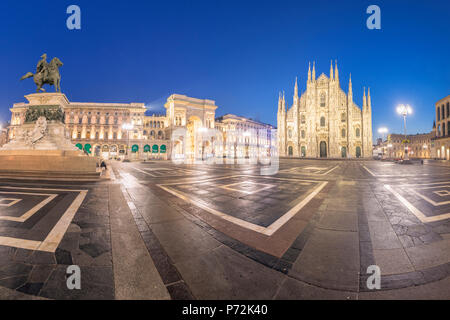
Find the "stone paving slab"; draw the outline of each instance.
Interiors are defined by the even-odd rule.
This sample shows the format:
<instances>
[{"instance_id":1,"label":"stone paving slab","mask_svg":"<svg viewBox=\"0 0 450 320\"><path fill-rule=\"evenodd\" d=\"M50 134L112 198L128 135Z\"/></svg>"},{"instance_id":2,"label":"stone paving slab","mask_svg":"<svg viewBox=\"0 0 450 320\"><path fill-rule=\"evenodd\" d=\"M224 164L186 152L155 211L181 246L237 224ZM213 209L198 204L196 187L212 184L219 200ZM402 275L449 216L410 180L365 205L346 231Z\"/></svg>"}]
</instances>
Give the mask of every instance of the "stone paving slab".
<instances>
[{"instance_id":1,"label":"stone paving slab","mask_svg":"<svg viewBox=\"0 0 450 320\"><path fill-rule=\"evenodd\" d=\"M334 288L340 290L357 291L359 286L359 271L360 267L359 256L359 244L357 232L347 232L316 229L311 236L297 260L292 267L288 274L291 276L308 283L314 284L320 287L329 288Z\"/></svg>"},{"instance_id":2,"label":"stone paving slab","mask_svg":"<svg viewBox=\"0 0 450 320\"><path fill-rule=\"evenodd\" d=\"M275 297L276 300L356 300L358 297L358 293L349 291L333 290L325 289L308 284L297 280L292 278L286 277Z\"/></svg>"},{"instance_id":3,"label":"stone paving slab","mask_svg":"<svg viewBox=\"0 0 450 320\"><path fill-rule=\"evenodd\" d=\"M176 265L196 297L199 299L250 299L273 299L279 285L285 276L243 256L226 246L222 245L216 249L177 264Z\"/></svg>"},{"instance_id":4,"label":"stone paving slab","mask_svg":"<svg viewBox=\"0 0 450 320\"><path fill-rule=\"evenodd\" d=\"M450 263L450 238L445 240L428 244L421 245L405 249L408 256L417 270L419 270L436 266L441 265L446 263Z\"/></svg>"},{"instance_id":5,"label":"stone paving slab","mask_svg":"<svg viewBox=\"0 0 450 320\"><path fill-rule=\"evenodd\" d=\"M375 258L375 263L379 266L381 271L381 275L386 275L406 273L415 271L414 267L408 257L408 256L403 248L396 249L381 249L372 250Z\"/></svg>"},{"instance_id":6,"label":"stone paving slab","mask_svg":"<svg viewBox=\"0 0 450 320\"><path fill-rule=\"evenodd\" d=\"M156 300L165 299L169 299L170 297L154 264L142 240L131 213L123 196L119 185L110 186L111 233L114 274L115 294L115 299L151 299Z\"/></svg>"}]
</instances>

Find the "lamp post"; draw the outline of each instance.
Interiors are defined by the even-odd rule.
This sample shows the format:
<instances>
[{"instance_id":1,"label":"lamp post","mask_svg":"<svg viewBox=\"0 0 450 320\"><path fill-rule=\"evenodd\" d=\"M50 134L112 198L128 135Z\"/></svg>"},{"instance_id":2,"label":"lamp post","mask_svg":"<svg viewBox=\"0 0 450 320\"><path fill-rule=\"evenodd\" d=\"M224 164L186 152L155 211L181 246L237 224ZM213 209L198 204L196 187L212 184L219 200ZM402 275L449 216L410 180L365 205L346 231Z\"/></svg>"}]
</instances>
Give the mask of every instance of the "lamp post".
<instances>
[{"instance_id":1,"label":"lamp post","mask_svg":"<svg viewBox=\"0 0 450 320\"><path fill-rule=\"evenodd\" d=\"M389 133L388 132L388 128L384 127L382 127L378 129L378 133L381 134L382 142L382 152L383 154L382 155L384 159L385 151L385 147L383 146L384 142L384 138L385 134Z\"/></svg>"},{"instance_id":2,"label":"lamp post","mask_svg":"<svg viewBox=\"0 0 450 320\"><path fill-rule=\"evenodd\" d=\"M130 144L129 133L131 129L132 131L134 127L132 123L125 123L122 125L122 129L126 131L127 131L127 144L126 153L125 157L128 159L129 158L128 154L129 142Z\"/></svg>"},{"instance_id":3,"label":"lamp post","mask_svg":"<svg viewBox=\"0 0 450 320\"><path fill-rule=\"evenodd\" d=\"M405 143L404 160L409 160L408 152L407 139L407 138L406 117L410 114L412 114L412 108L408 105L402 105L404 104L397 106L397 113L403 116L404 122L404 127Z\"/></svg>"}]
</instances>

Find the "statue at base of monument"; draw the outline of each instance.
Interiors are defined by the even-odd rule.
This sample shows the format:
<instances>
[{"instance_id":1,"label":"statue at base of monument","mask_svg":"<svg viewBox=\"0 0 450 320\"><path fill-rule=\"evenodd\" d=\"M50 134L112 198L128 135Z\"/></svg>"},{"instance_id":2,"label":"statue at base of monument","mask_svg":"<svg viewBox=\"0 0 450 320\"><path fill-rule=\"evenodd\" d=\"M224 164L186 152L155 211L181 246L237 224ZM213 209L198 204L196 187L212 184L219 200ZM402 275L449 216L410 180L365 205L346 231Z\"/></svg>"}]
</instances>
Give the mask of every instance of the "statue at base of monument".
<instances>
[{"instance_id":1,"label":"statue at base of monument","mask_svg":"<svg viewBox=\"0 0 450 320\"><path fill-rule=\"evenodd\" d=\"M20 80L22 80L33 77L33 79L37 87L37 92L41 91L46 92L42 85L46 84L55 86L55 92L61 92L60 83L61 78L59 70L59 67L63 66L63 63L56 57L53 58L50 63L47 63L47 56L45 53L41 56L41 60L37 63L36 73L29 72L22 76Z\"/></svg>"},{"instance_id":2,"label":"statue at base of monument","mask_svg":"<svg viewBox=\"0 0 450 320\"><path fill-rule=\"evenodd\" d=\"M35 126L33 130L25 131L23 131L23 139L26 144L30 146L33 146L45 136L47 129L47 122L46 118L41 116L37 120L35 124Z\"/></svg>"}]
</instances>

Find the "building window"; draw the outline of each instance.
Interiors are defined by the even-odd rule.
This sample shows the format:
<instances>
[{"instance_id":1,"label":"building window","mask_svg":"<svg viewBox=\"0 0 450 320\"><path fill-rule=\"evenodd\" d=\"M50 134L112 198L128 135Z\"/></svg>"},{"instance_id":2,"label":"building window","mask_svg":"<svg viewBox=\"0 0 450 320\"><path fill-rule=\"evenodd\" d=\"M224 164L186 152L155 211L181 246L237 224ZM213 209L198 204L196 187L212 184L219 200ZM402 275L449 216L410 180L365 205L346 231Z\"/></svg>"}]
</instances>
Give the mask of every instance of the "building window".
<instances>
[{"instance_id":1,"label":"building window","mask_svg":"<svg viewBox=\"0 0 450 320\"><path fill-rule=\"evenodd\" d=\"M323 92L320 96L320 105L321 107L325 107L326 103L326 96Z\"/></svg>"},{"instance_id":2,"label":"building window","mask_svg":"<svg viewBox=\"0 0 450 320\"><path fill-rule=\"evenodd\" d=\"M344 122L342 123L346 122L346 115L347 114L343 113L341 115L341 122Z\"/></svg>"},{"instance_id":3,"label":"building window","mask_svg":"<svg viewBox=\"0 0 450 320\"><path fill-rule=\"evenodd\" d=\"M301 133L301 138L304 139L305 137L305 130L302 130Z\"/></svg>"},{"instance_id":4,"label":"building window","mask_svg":"<svg viewBox=\"0 0 450 320\"><path fill-rule=\"evenodd\" d=\"M343 129L342 128L341 133L342 138L345 138L346 136L346 131L347 130Z\"/></svg>"},{"instance_id":5,"label":"building window","mask_svg":"<svg viewBox=\"0 0 450 320\"><path fill-rule=\"evenodd\" d=\"M325 117L321 117L320 120L320 125L321 127L325 127Z\"/></svg>"},{"instance_id":6,"label":"building window","mask_svg":"<svg viewBox=\"0 0 450 320\"><path fill-rule=\"evenodd\" d=\"M292 136L292 130L290 129L288 129L288 137L291 138Z\"/></svg>"},{"instance_id":7,"label":"building window","mask_svg":"<svg viewBox=\"0 0 450 320\"><path fill-rule=\"evenodd\" d=\"M356 128L356 137L360 137L360 129L358 128Z\"/></svg>"}]
</instances>

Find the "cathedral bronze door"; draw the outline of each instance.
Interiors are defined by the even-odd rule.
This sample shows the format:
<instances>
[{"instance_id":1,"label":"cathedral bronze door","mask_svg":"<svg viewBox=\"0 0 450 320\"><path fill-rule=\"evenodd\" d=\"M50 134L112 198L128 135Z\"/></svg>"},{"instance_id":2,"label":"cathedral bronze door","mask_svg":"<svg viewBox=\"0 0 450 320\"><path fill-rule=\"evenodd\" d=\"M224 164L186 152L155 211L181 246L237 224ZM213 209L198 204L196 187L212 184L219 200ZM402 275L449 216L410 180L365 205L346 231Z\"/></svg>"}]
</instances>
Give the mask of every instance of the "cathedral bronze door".
<instances>
[{"instance_id":1,"label":"cathedral bronze door","mask_svg":"<svg viewBox=\"0 0 450 320\"><path fill-rule=\"evenodd\" d=\"M325 141L321 141L320 144L320 157L322 158L326 158L327 156L327 146Z\"/></svg>"},{"instance_id":2,"label":"cathedral bronze door","mask_svg":"<svg viewBox=\"0 0 450 320\"><path fill-rule=\"evenodd\" d=\"M356 147L356 157L359 158L361 157L361 149L358 145L358 147Z\"/></svg>"},{"instance_id":3,"label":"cathedral bronze door","mask_svg":"<svg viewBox=\"0 0 450 320\"><path fill-rule=\"evenodd\" d=\"M293 148L294 147L290 146L288 148L288 154L289 156L293 156Z\"/></svg>"},{"instance_id":4,"label":"cathedral bronze door","mask_svg":"<svg viewBox=\"0 0 450 320\"><path fill-rule=\"evenodd\" d=\"M341 150L341 156L342 158L346 158L347 156L347 154L346 147L342 147Z\"/></svg>"},{"instance_id":5,"label":"cathedral bronze door","mask_svg":"<svg viewBox=\"0 0 450 320\"><path fill-rule=\"evenodd\" d=\"M301 155L302 157L306 157L306 148L307 147L303 146L301 148Z\"/></svg>"}]
</instances>

